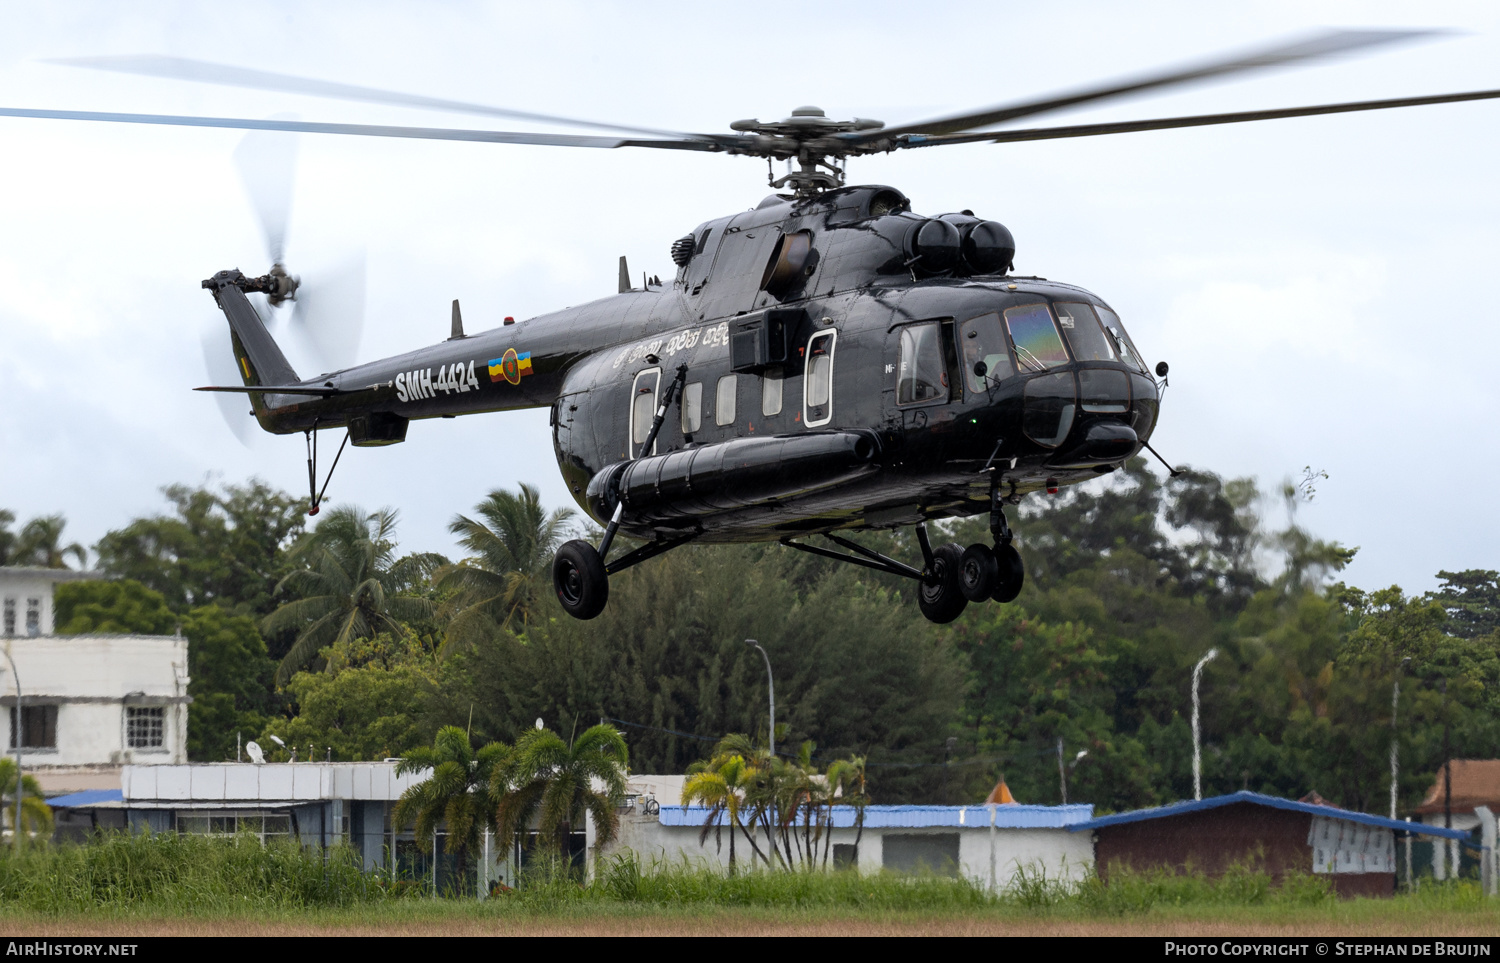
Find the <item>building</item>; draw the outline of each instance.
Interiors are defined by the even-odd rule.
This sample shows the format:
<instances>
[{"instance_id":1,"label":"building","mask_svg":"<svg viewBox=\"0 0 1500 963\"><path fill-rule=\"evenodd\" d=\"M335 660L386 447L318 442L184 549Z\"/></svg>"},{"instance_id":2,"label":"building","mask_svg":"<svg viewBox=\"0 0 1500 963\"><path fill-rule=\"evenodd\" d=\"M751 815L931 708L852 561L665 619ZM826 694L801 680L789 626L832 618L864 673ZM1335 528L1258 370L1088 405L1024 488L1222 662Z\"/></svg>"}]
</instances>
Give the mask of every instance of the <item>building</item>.
<instances>
[{"instance_id":1,"label":"building","mask_svg":"<svg viewBox=\"0 0 1500 963\"><path fill-rule=\"evenodd\" d=\"M1072 832L1092 834L1094 858L1102 879L1121 869L1146 871L1163 867L1177 871L1199 871L1210 877L1220 876L1237 863L1266 871L1276 882L1289 872L1331 874L1335 890L1341 896L1391 896L1394 890L1399 863L1410 864L1411 848L1405 844L1416 835L1456 839L1467 834L1463 832L1249 792L1239 793L1104 816L1069 826Z\"/></svg>"},{"instance_id":2,"label":"building","mask_svg":"<svg viewBox=\"0 0 1500 963\"><path fill-rule=\"evenodd\" d=\"M1450 826L1470 838L1477 830L1482 840L1480 845L1465 845L1457 840L1449 841L1446 852L1438 846L1428 847L1431 869L1435 879L1446 879L1451 867L1456 867L1461 875L1466 871L1479 870L1486 849L1493 852L1496 846L1496 814L1500 812L1500 760L1454 760L1438 770L1435 781L1413 813L1429 826ZM1448 793L1448 772L1452 770L1452 793Z\"/></svg>"},{"instance_id":3,"label":"building","mask_svg":"<svg viewBox=\"0 0 1500 963\"><path fill-rule=\"evenodd\" d=\"M828 864L869 873L888 871L906 873L928 872L972 879L990 888L1005 888L1020 872L1044 874L1050 879L1082 879L1095 864L1090 838L1067 831L1091 817L1092 805L1040 806L1011 804L963 806L872 805L865 807L862 828L856 827L854 807L834 806L832 831L827 840ZM632 775L617 839L600 852L605 857L631 850L644 865L696 863L717 867L728 866L728 819L723 817L702 845L698 840L710 810L679 805L683 776ZM736 858L748 866L755 856L743 835L736 836ZM755 837L762 852L767 852L767 839L762 832ZM588 844L593 852L594 842L591 826Z\"/></svg>"},{"instance_id":4,"label":"building","mask_svg":"<svg viewBox=\"0 0 1500 963\"><path fill-rule=\"evenodd\" d=\"M0 717L7 753L15 754L19 737L21 762L26 773L37 777L46 793L118 788L123 764L185 763L187 738L188 643L184 637L129 635L54 635L53 588L57 582L96 577L91 573L39 568L0 567L0 638L9 659L0 659L0 705L7 709ZM17 673L22 705L17 713Z\"/></svg>"}]
</instances>

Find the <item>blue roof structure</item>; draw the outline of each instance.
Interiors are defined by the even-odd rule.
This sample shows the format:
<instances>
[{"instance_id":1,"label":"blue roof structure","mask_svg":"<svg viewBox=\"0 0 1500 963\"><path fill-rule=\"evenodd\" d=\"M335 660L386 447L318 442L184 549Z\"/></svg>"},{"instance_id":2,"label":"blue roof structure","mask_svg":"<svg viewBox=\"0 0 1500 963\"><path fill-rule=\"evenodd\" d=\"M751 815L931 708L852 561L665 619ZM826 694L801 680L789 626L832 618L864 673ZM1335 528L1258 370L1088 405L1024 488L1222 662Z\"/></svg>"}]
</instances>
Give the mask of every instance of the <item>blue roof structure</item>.
<instances>
[{"instance_id":1,"label":"blue roof structure","mask_svg":"<svg viewBox=\"0 0 1500 963\"><path fill-rule=\"evenodd\" d=\"M1460 830L1431 826L1416 822L1406 822L1329 806L1307 803L1246 791L1231 794L1108 815L1069 825L1069 831L1092 830L1110 826L1168 817L1243 803L1299 812L1394 830L1458 839L1468 838L1469 833Z\"/></svg>"},{"instance_id":2,"label":"blue roof structure","mask_svg":"<svg viewBox=\"0 0 1500 963\"><path fill-rule=\"evenodd\" d=\"M867 829L909 828L986 828L990 826L990 811L994 810L996 827L1002 829L1052 829L1071 828L1088 820L1092 816L1093 804L1054 806L1002 804L961 806L877 805L865 806L863 826ZM661 805L659 815L659 825L701 828L708 819L710 810L705 807L670 806ZM854 828L856 815L854 806L832 807L833 828Z\"/></svg>"},{"instance_id":3,"label":"blue roof structure","mask_svg":"<svg viewBox=\"0 0 1500 963\"><path fill-rule=\"evenodd\" d=\"M105 789L103 790L87 790L47 799L47 804L54 808L82 808L111 803L123 803L123 792L119 789Z\"/></svg>"}]
</instances>

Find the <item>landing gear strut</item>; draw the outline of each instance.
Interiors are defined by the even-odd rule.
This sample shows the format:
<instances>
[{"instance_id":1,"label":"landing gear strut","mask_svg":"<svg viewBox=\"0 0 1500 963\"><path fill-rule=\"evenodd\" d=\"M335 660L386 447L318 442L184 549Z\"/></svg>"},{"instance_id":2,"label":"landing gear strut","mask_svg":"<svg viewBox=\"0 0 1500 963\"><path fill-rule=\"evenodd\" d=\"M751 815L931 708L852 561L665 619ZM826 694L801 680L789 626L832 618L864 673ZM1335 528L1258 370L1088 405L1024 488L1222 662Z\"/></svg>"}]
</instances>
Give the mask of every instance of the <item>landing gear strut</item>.
<instances>
[{"instance_id":1,"label":"landing gear strut","mask_svg":"<svg viewBox=\"0 0 1500 963\"><path fill-rule=\"evenodd\" d=\"M567 613L581 620L593 619L603 611L609 596L609 576L697 538L696 531L673 538L661 538L641 546L606 564L606 558L623 519L624 499L618 502L597 549L585 540L570 540L559 548L554 558L552 569L554 588L560 603ZM682 364L665 392L638 457L643 457L651 451L670 407L685 382L688 368Z\"/></svg>"}]
</instances>

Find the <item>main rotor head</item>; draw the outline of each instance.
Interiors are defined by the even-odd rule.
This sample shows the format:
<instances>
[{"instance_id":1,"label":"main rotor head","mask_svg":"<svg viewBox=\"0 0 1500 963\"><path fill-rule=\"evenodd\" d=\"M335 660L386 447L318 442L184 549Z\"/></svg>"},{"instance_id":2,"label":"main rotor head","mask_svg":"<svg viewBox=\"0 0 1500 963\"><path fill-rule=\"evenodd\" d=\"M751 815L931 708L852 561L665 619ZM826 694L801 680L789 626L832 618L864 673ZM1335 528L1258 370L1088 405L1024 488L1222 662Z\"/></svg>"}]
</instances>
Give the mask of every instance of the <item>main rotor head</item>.
<instances>
[{"instance_id":1,"label":"main rotor head","mask_svg":"<svg viewBox=\"0 0 1500 963\"><path fill-rule=\"evenodd\" d=\"M790 116L779 122L763 122L758 119L737 120L728 126L735 131L755 135L752 141L727 147L726 152L766 157L769 163L780 158L788 162L787 174L777 179L773 174L768 178L771 186L777 189L790 185L798 196L810 196L824 190L842 187L845 181L845 168L840 162L851 154L872 153L873 149L842 140L837 136L879 130L885 126L882 121L857 117L847 121L830 120L821 108L809 105L795 108ZM790 165L794 160L799 166L795 169Z\"/></svg>"}]
</instances>

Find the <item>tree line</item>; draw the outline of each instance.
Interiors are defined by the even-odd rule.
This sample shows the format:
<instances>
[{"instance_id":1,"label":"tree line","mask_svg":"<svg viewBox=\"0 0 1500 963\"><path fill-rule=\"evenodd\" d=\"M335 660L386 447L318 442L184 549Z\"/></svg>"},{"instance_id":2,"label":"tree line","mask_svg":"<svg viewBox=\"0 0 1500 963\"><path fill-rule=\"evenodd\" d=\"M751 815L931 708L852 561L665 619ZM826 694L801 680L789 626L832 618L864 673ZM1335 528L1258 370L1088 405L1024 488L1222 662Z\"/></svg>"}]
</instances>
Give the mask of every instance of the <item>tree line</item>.
<instances>
[{"instance_id":1,"label":"tree line","mask_svg":"<svg viewBox=\"0 0 1500 963\"><path fill-rule=\"evenodd\" d=\"M1272 490L1198 470L1163 479L1138 460L1092 486L1026 499L1013 520L1029 581L1017 603L971 607L951 626L931 626L915 611L913 582L768 545L689 545L615 576L608 610L590 623L567 619L550 599L549 559L557 542L585 527L572 509L547 510L535 489L497 490L451 523L459 558L399 551L399 513L339 505L310 528L300 500L261 483L166 488L167 511L131 520L92 547L105 580L58 585L58 632L183 632L190 639L190 757L232 759L241 740L277 736L301 758L376 759L430 746L442 726L459 726L475 744L513 744L542 718L556 732L580 733L602 722L626 733L637 772L682 772L720 757L725 733L766 734L766 666L743 640L756 638L771 658L778 695L778 745L817 744L809 767L859 757L872 802L978 803L1002 776L1021 802L1059 803L1064 765L1070 798L1110 811L1186 798L1191 793L1190 668L1212 647L1221 652L1202 675L1204 793L1248 789L1295 797L1314 791L1346 807L1382 812L1388 792L1390 738L1397 738L1403 806L1416 804L1445 755L1480 759L1500 754L1500 582L1496 571L1439 572L1440 590L1410 597L1398 585L1365 591L1336 580L1356 552L1301 527L1296 509L1315 496L1318 472ZM59 515L21 525L1 513L0 544L7 565L76 563ZM919 555L910 532L861 534L871 547L906 558ZM982 518L945 524L940 538L966 544L988 536ZM1393 730L1391 692L1403 678Z\"/></svg>"}]
</instances>

